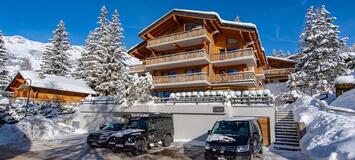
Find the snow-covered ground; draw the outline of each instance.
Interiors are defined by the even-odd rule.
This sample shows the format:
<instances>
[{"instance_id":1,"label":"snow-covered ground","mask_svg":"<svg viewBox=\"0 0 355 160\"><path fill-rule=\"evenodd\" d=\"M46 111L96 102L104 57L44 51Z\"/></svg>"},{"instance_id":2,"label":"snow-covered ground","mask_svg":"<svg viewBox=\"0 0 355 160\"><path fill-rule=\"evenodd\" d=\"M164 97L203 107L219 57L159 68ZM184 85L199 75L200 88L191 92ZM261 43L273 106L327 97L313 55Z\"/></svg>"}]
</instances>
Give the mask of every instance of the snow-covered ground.
<instances>
[{"instance_id":1,"label":"snow-covered ground","mask_svg":"<svg viewBox=\"0 0 355 160\"><path fill-rule=\"evenodd\" d=\"M286 107L294 109L295 119L305 123L307 132L300 142L301 147L303 152L311 158L319 160L324 159L355 159L355 117L336 113L327 112L316 105L320 102L311 97L307 96L303 96L293 103Z\"/></svg>"},{"instance_id":2,"label":"snow-covered ground","mask_svg":"<svg viewBox=\"0 0 355 160\"><path fill-rule=\"evenodd\" d=\"M346 92L341 95L330 104L331 106L345 108L349 109L355 112L355 89L353 89L351 90Z\"/></svg>"},{"instance_id":3,"label":"snow-covered ground","mask_svg":"<svg viewBox=\"0 0 355 160\"><path fill-rule=\"evenodd\" d=\"M12 143L22 143L28 141L39 140L54 139L60 137L76 134L82 134L87 132L80 129L76 129L59 121L64 119L63 118L51 119L46 118L40 114L36 116L32 116L26 117L19 122L15 124L4 124L0 129L0 145Z\"/></svg>"}]
</instances>

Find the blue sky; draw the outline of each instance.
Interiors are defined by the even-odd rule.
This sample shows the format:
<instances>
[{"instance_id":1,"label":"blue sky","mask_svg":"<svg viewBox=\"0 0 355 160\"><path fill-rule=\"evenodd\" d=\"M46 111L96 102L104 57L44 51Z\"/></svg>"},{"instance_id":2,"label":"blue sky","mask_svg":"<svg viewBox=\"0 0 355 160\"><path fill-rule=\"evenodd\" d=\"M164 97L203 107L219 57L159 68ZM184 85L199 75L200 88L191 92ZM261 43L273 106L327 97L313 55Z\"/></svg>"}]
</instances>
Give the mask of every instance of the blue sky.
<instances>
[{"instance_id":1,"label":"blue sky","mask_svg":"<svg viewBox=\"0 0 355 160\"><path fill-rule=\"evenodd\" d=\"M41 0L9 0L1 2L0 9L0 29L6 35L21 35L29 39L43 42L47 42L50 37L52 32L59 20L63 19L66 24L67 30L70 34L70 39L72 44L82 45L89 31L96 27L97 17L102 6L105 5L111 13L115 9L119 10L125 31L125 42L128 48L141 40L137 34L142 29L167 12L174 8L199 10L208 11L214 11L219 13L223 19L232 20L238 15L242 21L255 23L259 30L262 43L268 54L274 49L281 49L293 52L297 51L297 44L299 35L303 27L305 12L310 5L318 7L325 3L327 9L338 19L334 22L340 26L341 36L349 36L348 45L355 43L355 12L353 12L355 1L345 0L320 0L316 1L306 0L274 0L272 1L260 0L174 0L146 1L140 0L63 0L59 1Z\"/></svg>"}]
</instances>

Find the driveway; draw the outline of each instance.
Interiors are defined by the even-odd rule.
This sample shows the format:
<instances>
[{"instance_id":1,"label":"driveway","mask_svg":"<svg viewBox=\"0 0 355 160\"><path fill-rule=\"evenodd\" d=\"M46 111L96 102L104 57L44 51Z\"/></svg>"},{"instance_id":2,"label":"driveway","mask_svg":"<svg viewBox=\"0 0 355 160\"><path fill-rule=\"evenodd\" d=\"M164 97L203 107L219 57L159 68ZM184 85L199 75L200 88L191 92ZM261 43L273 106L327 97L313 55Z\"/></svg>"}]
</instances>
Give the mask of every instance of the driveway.
<instances>
[{"instance_id":1,"label":"driveway","mask_svg":"<svg viewBox=\"0 0 355 160\"><path fill-rule=\"evenodd\" d=\"M199 160L203 159L203 148L202 143L189 143L175 142L172 146L165 148L157 148L147 154L135 157L127 153L113 153L109 150L104 148L91 148L86 143L86 135L77 135L75 136L70 136L53 140L27 142L20 144L12 144L4 146L0 146L0 155L1 159L14 159L18 160L37 159L71 159L69 160L78 159L103 159L108 160L113 159L117 159L130 160L128 159L139 160L155 159L164 160L178 159L185 160ZM305 159L300 152L288 152L278 153L270 151L269 149L265 147L263 155L258 155L258 159L267 160L292 159Z\"/></svg>"}]
</instances>

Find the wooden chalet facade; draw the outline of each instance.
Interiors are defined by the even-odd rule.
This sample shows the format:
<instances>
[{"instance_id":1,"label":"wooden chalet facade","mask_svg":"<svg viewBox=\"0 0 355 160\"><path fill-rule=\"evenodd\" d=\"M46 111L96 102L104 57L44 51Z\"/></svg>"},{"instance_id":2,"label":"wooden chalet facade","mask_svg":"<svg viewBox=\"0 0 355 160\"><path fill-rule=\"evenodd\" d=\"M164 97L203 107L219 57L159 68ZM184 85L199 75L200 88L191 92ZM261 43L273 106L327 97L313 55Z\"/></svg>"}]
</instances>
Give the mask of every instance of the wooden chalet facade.
<instances>
[{"instance_id":1,"label":"wooden chalet facade","mask_svg":"<svg viewBox=\"0 0 355 160\"><path fill-rule=\"evenodd\" d=\"M264 71L265 77L264 82L267 83L282 82L286 82L288 79L289 73L290 75L293 71L295 66L298 62L297 60L286 58L277 57L267 56L269 68L265 70Z\"/></svg>"},{"instance_id":2,"label":"wooden chalet facade","mask_svg":"<svg viewBox=\"0 0 355 160\"><path fill-rule=\"evenodd\" d=\"M70 78L51 75L43 75L38 72L30 71L20 71L15 77L6 89L7 92L12 92L12 100L21 99L27 99L28 95L31 101L55 101L67 103L75 102L79 102L83 99L89 95L93 95L96 94L95 91L90 88L83 80L79 80Z\"/></svg>"},{"instance_id":3,"label":"wooden chalet facade","mask_svg":"<svg viewBox=\"0 0 355 160\"><path fill-rule=\"evenodd\" d=\"M130 49L129 54L141 60L142 64L140 65L131 66L130 72L137 73L150 72L153 77L154 93L158 96L168 96L171 92L192 91L221 90L251 90L262 89L261 82L265 79L264 70L268 68L268 63L260 41L257 29L255 24L223 20L216 12L203 12L199 11L174 9L141 31L138 35L144 40Z\"/></svg>"}]
</instances>

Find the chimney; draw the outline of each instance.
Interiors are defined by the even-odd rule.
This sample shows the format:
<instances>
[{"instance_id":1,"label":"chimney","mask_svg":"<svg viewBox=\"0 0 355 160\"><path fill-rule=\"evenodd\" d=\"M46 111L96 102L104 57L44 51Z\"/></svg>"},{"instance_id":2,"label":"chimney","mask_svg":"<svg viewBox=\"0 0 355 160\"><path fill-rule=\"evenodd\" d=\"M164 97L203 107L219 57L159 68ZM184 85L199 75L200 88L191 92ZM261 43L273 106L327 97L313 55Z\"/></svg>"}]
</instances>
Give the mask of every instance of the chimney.
<instances>
[{"instance_id":1,"label":"chimney","mask_svg":"<svg viewBox=\"0 0 355 160\"><path fill-rule=\"evenodd\" d=\"M241 17L237 16L234 21L239 22L240 22L240 18Z\"/></svg>"}]
</instances>

